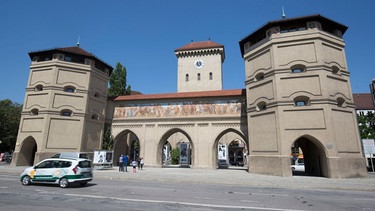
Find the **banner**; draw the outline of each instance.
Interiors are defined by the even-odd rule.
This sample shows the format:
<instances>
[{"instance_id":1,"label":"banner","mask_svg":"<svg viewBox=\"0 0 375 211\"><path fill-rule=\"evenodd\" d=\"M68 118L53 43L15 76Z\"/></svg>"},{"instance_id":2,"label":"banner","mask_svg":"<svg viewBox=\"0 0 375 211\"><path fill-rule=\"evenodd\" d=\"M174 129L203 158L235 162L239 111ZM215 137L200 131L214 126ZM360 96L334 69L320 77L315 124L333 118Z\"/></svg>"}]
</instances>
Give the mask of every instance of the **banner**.
<instances>
[{"instance_id":1,"label":"banner","mask_svg":"<svg viewBox=\"0 0 375 211\"><path fill-rule=\"evenodd\" d=\"M180 150L180 164L189 164L189 159L190 155L189 154L190 150L189 145L188 143L180 143L179 152Z\"/></svg>"}]
</instances>

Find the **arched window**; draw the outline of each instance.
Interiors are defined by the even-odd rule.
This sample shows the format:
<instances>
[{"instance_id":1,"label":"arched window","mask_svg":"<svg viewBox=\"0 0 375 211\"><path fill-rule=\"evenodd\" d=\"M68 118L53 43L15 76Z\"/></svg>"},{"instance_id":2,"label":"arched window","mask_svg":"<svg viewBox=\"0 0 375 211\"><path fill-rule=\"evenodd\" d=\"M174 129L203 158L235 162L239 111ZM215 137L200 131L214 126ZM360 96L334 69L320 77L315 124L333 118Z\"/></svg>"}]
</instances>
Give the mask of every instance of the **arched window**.
<instances>
[{"instance_id":1,"label":"arched window","mask_svg":"<svg viewBox=\"0 0 375 211\"><path fill-rule=\"evenodd\" d=\"M332 73L334 74L338 74L340 70L337 66L332 66Z\"/></svg>"},{"instance_id":2,"label":"arched window","mask_svg":"<svg viewBox=\"0 0 375 211\"><path fill-rule=\"evenodd\" d=\"M259 102L257 105L256 110L259 111L266 110L267 108L266 102L262 101L263 102Z\"/></svg>"},{"instance_id":3,"label":"arched window","mask_svg":"<svg viewBox=\"0 0 375 211\"><path fill-rule=\"evenodd\" d=\"M309 103L310 99L308 97L304 96L298 96L300 97L296 97L294 100L295 107L296 106L305 106L309 105L310 101Z\"/></svg>"},{"instance_id":4,"label":"arched window","mask_svg":"<svg viewBox=\"0 0 375 211\"><path fill-rule=\"evenodd\" d=\"M39 114L39 110L37 109L32 109L30 113L32 114L30 115L38 115Z\"/></svg>"},{"instance_id":5,"label":"arched window","mask_svg":"<svg viewBox=\"0 0 375 211\"><path fill-rule=\"evenodd\" d=\"M209 74L209 80L213 80L213 73L211 71Z\"/></svg>"},{"instance_id":6,"label":"arched window","mask_svg":"<svg viewBox=\"0 0 375 211\"><path fill-rule=\"evenodd\" d=\"M256 81L258 81L264 79L264 73L262 72L260 73L258 73L255 77Z\"/></svg>"},{"instance_id":7,"label":"arched window","mask_svg":"<svg viewBox=\"0 0 375 211\"><path fill-rule=\"evenodd\" d=\"M43 91L43 85L37 85L34 90L35 91Z\"/></svg>"},{"instance_id":8,"label":"arched window","mask_svg":"<svg viewBox=\"0 0 375 211\"><path fill-rule=\"evenodd\" d=\"M298 73L305 72L306 71L306 67L303 65L295 65L291 67L291 72L294 73Z\"/></svg>"},{"instance_id":9,"label":"arched window","mask_svg":"<svg viewBox=\"0 0 375 211\"><path fill-rule=\"evenodd\" d=\"M185 81L189 81L189 74L186 74L185 77Z\"/></svg>"},{"instance_id":10,"label":"arched window","mask_svg":"<svg viewBox=\"0 0 375 211\"><path fill-rule=\"evenodd\" d=\"M99 120L99 116L97 114L93 114L91 118L95 120Z\"/></svg>"},{"instance_id":11,"label":"arched window","mask_svg":"<svg viewBox=\"0 0 375 211\"><path fill-rule=\"evenodd\" d=\"M343 98L339 97L338 99L337 97L337 106L340 107L344 107L345 105L345 100Z\"/></svg>"},{"instance_id":12,"label":"arched window","mask_svg":"<svg viewBox=\"0 0 375 211\"><path fill-rule=\"evenodd\" d=\"M72 114L73 114L71 110L65 109L66 110L62 110L60 114L62 116L72 116Z\"/></svg>"},{"instance_id":13,"label":"arched window","mask_svg":"<svg viewBox=\"0 0 375 211\"><path fill-rule=\"evenodd\" d=\"M201 74L199 72L197 75L197 80L201 80Z\"/></svg>"},{"instance_id":14,"label":"arched window","mask_svg":"<svg viewBox=\"0 0 375 211\"><path fill-rule=\"evenodd\" d=\"M65 92L69 92L74 93L75 91L75 87L69 86L65 87L64 86L64 90Z\"/></svg>"}]
</instances>

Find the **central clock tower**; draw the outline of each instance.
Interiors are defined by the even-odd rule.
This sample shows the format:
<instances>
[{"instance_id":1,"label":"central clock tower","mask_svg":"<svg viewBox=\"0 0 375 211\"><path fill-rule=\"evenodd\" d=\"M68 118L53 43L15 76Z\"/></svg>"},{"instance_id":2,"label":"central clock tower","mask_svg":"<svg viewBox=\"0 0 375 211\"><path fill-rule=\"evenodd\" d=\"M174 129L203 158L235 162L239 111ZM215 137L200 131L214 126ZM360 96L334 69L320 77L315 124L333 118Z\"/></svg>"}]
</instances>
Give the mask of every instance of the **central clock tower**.
<instances>
[{"instance_id":1,"label":"central clock tower","mask_svg":"<svg viewBox=\"0 0 375 211\"><path fill-rule=\"evenodd\" d=\"M182 47L175 50L175 54L178 59L178 68L177 85L178 87L177 92L211 91L212 90L222 90L222 65L225 59L224 46L220 44L214 42L210 41L192 42Z\"/></svg>"}]
</instances>

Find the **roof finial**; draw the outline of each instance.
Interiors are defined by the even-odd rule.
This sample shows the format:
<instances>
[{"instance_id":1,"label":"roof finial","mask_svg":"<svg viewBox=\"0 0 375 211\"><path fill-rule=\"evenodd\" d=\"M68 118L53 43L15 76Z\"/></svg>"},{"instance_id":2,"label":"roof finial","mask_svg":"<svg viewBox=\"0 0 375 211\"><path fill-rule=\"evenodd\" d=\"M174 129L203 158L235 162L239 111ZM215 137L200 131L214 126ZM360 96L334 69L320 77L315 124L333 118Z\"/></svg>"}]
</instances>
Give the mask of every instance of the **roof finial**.
<instances>
[{"instance_id":1,"label":"roof finial","mask_svg":"<svg viewBox=\"0 0 375 211\"><path fill-rule=\"evenodd\" d=\"M282 19L285 19L286 17L284 10L284 7L282 5Z\"/></svg>"},{"instance_id":2,"label":"roof finial","mask_svg":"<svg viewBox=\"0 0 375 211\"><path fill-rule=\"evenodd\" d=\"M78 37L77 46L81 45L80 44L80 34Z\"/></svg>"}]
</instances>

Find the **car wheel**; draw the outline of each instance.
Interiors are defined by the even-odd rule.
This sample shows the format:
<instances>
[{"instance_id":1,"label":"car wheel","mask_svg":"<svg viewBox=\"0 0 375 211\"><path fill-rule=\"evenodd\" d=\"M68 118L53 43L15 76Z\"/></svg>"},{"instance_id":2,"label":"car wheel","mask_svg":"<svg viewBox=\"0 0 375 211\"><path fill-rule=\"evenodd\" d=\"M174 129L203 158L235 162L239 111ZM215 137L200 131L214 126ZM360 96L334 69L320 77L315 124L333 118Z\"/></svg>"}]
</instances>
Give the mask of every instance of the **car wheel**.
<instances>
[{"instance_id":1,"label":"car wheel","mask_svg":"<svg viewBox=\"0 0 375 211\"><path fill-rule=\"evenodd\" d=\"M22 179L22 184L25 185L25 186L30 184L31 182L31 180L29 176L24 176Z\"/></svg>"},{"instance_id":2,"label":"car wheel","mask_svg":"<svg viewBox=\"0 0 375 211\"><path fill-rule=\"evenodd\" d=\"M68 180L65 178L61 178L59 182L59 186L62 188L67 188L69 184Z\"/></svg>"}]
</instances>

